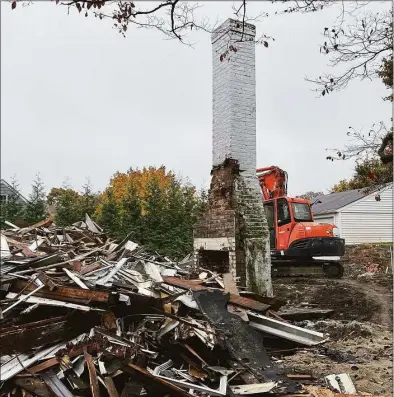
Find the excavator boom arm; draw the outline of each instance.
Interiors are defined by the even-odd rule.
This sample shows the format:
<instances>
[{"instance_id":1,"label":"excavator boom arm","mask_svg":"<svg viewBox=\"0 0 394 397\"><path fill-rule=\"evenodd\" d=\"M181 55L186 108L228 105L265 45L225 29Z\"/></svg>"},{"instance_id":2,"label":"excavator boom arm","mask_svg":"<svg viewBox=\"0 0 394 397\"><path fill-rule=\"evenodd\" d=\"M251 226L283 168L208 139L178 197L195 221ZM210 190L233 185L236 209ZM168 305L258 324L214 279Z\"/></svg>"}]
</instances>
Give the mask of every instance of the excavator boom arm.
<instances>
[{"instance_id":1,"label":"excavator boom arm","mask_svg":"<svg viewBox=\"0 0 394 397\"><path fill-rule=\"evenodd\" d=\"M276 166L271 166L269 167L260 168L256 170L262 193L264 200L268 200L280 197L287 196L287 183L288 177L287 172L283 170Z\"/></svg>"}]
</instances>

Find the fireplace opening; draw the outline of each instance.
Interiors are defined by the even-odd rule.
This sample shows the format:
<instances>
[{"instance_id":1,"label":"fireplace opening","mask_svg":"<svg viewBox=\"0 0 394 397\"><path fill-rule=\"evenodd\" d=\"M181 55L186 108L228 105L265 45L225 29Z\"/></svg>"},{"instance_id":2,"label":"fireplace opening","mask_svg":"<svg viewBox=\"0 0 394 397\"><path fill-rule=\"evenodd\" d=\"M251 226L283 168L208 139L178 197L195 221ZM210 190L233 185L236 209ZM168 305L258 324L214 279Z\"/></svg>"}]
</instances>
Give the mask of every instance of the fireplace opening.
<instances>
[{"instance_id":1,"label":"fireplace opening","mask_svg":"<svg viewBox=\"0 0 394 397\"><path fill-rule=\"evenodd\" d=\"M199 262L202 267L218 273L225 273L229 271L229 251L204 250L199 252Z\"/></svg>"}]
</instances>

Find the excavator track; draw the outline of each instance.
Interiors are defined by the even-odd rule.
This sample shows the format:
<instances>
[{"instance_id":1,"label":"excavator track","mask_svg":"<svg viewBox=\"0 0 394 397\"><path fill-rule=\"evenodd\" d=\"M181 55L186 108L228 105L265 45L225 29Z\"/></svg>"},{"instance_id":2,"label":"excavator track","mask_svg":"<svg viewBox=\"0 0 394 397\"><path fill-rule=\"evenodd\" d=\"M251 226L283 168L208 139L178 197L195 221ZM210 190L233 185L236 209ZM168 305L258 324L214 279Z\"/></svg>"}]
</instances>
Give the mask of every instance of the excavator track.
<instances>
[{"instance_id":1,"label":"excavator track","mask_svg":"<svg viewBox=\"0 0 394 397\"><path fill-rule=\"evenodd\" d=\"M272 259L272 268L271 273L272 277L276 277L313 276L317 276L327 278L342 278L344 271L343 265L337 261L316 261L312 260L310 261L296 262L289 260Z\"/></svg>"}]
</instances>

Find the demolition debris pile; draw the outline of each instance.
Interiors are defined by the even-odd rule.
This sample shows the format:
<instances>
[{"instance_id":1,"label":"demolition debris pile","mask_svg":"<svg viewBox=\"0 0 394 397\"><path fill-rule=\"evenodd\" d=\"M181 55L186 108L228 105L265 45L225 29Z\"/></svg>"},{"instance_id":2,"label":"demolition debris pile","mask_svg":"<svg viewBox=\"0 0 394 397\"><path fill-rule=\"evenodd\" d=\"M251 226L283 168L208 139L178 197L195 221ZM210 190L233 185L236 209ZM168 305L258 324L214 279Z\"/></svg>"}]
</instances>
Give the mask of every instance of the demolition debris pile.
<instances>
[{"instance_id":1,"label":"demolition debris pile","mask_svg":"<svg viewBox=\"0 0 394 397\"><path fill-rule=\"evenodd\" d=\"M331 396L337 393L356 394L353 383L346 374L329 375L324 379L315 379L307 374L287 374L278 365L281 352L294 351L294 346L312 347L324 343L328 335L291 325L291 313L277 314L284 302L245 291L240 293L231 273L217 274L207 269L195 268L191 256L178 263L157 254L149 253L128 239L118 242L107 238L100 227L86 215L86 220L63 228L57 227L50 218L22 230L8 222L10 229L1 231L1 328L0 335L1 357L0 378L2 382L1 395L13 396L70 397L74 395L99 396L211 396L272 394L277 395L303 394L310 396Z\"/></svg>"}]
</instances>

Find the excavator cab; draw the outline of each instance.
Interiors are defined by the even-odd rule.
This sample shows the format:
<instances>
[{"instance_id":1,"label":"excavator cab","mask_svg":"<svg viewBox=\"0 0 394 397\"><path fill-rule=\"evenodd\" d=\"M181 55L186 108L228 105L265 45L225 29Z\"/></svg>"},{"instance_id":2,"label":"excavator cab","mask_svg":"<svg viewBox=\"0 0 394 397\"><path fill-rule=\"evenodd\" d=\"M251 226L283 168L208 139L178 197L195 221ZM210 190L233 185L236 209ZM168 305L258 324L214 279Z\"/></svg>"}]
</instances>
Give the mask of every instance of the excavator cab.
<instances>
[{"instance_id":1,"label":"excavator cab","mask_svg":"<svg viewBox=\"0 0 394 397\"><path fill-rule=\"evenodd\" d=\"M277 263L293 264L299 267L301 263L308 267L321 266L326 274L333 277L342 277L343 269L339 262L345 251L345 241L339 237L339 230L335 225L315 223L309 201L305 199L287 197L287 173L276 166L272 166L256 170L261 189L270 236L271 259Z\"/></svg>"},{"instance_id":2,"label":"excavator cab","mask_svg":"<svg viewBox=\"0 0 394 397\"><path fill-rule=\"evenodd\" d=\"M314 222L313 216L309 202L306 199L283 197L270 200L264 202L264 206L270 234L270 239L271 257L289 261L300 262L312 262L320 259L333 260L337 260L344 255L345 247L345 241L339 237L339 232L335 225L327 224L321 224ZM333 270L338 271L338 266Z\"/></svg>"}]
</instances>

